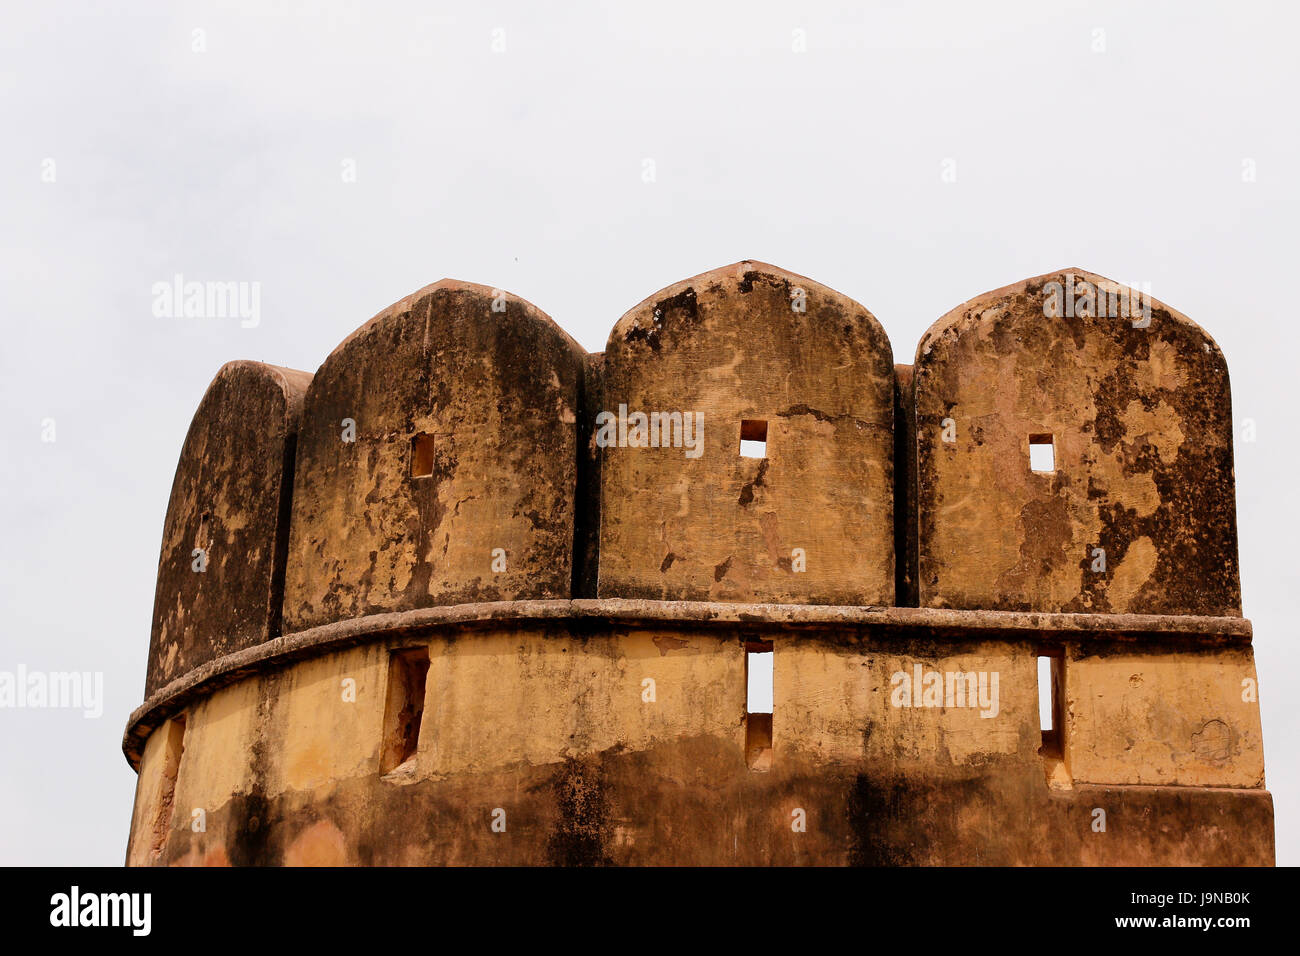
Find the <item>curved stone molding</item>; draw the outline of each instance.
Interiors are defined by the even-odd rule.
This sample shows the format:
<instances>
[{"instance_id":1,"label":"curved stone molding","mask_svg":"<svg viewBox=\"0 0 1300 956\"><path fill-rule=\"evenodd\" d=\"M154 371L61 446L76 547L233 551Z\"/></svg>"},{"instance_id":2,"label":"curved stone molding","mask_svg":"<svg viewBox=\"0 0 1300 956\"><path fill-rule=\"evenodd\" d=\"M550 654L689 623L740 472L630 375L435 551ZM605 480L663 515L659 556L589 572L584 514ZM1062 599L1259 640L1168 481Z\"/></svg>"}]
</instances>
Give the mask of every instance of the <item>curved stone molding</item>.
<instances>
[{"instance_id":1,"label":"curved stone molding","mask_svg":"<svg viewBox=\"0 0 1300 956\"><path fill-rule=\"evenodd\" d=\"M914 368L919 591L922 606L1047 611L1240 615L1230 396L1225 357L1198 325L1162 303L1080 269L1044 275L978 296L933 324L918 346ZM1031 468L1031 442L1051 448L1051 471Z\"/></svg>"},{"instance_id":2,"label":"curved stone molding","mask_svg":"<svg viewBox=\"0 0 1300 956\"><path fill-rule=\"evenodd\" d=\"M473 601L571 596L576 456L575 426L585 354L549 317L522 299L482 286L444 279L392 305L348 338L325 360L308 391L297 461L284 617L296 629L359 615Z\"/></svg>"},{"instance_id":3,"label":"curved stone molding","mask_svg":"<svg viewBox=\"0 0 1300 956\"><path fill-rule=\"evenodd\" d=\"M655 293L622 317L611 333L605 354L604 411L613 430L595 433L601 448L601 514L598 593L600 597L833 604L894 604L893 523L893 369L891 348L882 327L863 306L815 282L764 263L745 261L684 280ZM696 448L655 426L655 416L677 416L696 425ZM764 439L766 458L743 457L741 439ZM636 415L645 415L648 435L642 436Z\"/></svg>"},{"instance_id":4,"label":"curved stone molding","mask_svg":"<svg viewBox=\"0 0 1300 956\"><path fill-rule=\"evenodd\" d=\"M974 634L1048 642L1064 638L1084 645L1145 639L1158 646L1251 644L1251 621L1240 617L1030 613L911 608L587 599L583 600L513 601L436 607L374 615L320 625L205 662L156 691L131 714L123 740L124 753L133 767L138 767L144 741L157 726L197 698L256 672L363 643L399 640L445 631L480 629L484 627L561 625L565 633L578 634L596 627L672 626L687 630L730 630L756 634L820 634L823 641L834 641L837 633L858 641L873 633L879 636L922 636L944 640Z\"/></svg>"},{"instance_id":5,"label":"curved stone molding","mask_svg":"<svg viewBox=\"0 0 1300 956\"><path fill-rule=\"evenodd\" d=\"M304 394L311 374L248 361L236 361L220 368L194 415L178 463L164 525L146 681L147 694L204 662L268 640L279 633L293 456Z\"/></svg>"}]
</instances>

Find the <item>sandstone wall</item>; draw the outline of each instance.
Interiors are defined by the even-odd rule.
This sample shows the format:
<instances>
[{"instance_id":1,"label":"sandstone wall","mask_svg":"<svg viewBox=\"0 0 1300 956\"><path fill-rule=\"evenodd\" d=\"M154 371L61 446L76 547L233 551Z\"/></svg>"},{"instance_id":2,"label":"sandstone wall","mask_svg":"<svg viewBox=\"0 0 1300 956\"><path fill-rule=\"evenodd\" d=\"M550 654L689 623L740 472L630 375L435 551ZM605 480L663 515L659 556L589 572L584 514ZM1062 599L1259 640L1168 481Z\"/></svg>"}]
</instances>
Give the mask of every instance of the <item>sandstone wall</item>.
<instances>
[{"instance_id":1,"label":"sandstone wall","mask_svg":"<svg viewBox=\"0 0 1300 956\"><path fill-rule=\"evenodd\" d=\"M189 709L183 759L171 804L162 805L168 726L156 729L145 750L130 860L179 864L899 864L1120 864L1266 863L1272 860L1271 799L1263 788L1257 712L1221 699L1217 689L1255 675L1249 653L1192 655L1173 684L1161 683L1162 660L1079 636L1066 642L1071 734L1089 742L1069 758L1081 778L1049 781L1049 764L1040 753L1034 639L1007 634L964 640L849 628L783 637L765 629L775 648L773 754L769 772L749 770L744 751L744 653L756 629L609 626L553 622L409 638L332 652L224 687ZM390 651L425 646L430 660L417 753L409 765L385 775L379 765ZM1123 706L1134 715L1178 706L1224 717L1236 732L1223 751L1192 750L1182 718L1145 724L1108 723L1104 734L1085 724L1102 688L1120 674L1129 689ZM899 706L896 677L921 671L999 674L995 706ZM1140 748L1175 755L1175 763L1135 759L1129 734L1140 729ZM151 853L160 805L166 821L160 851ZM195 809L204 811L205 830L194 831Z\"/></svg>"},{"instance_id":2,"label":"sandstone wall","mask_svg":"<svg viewBox=\"0 0 1300 956\"><path fill-rule=\"evenodd\" d=\"M938 321L921 341L914 366L895 366L882 328L864 307L804 277L749 260L677 283L646 299L617 322L604 353L589 356L533 305L489 288L445 279L393 304L340 344L314 376L243 361L223 367L198 409L181 455L164 530L146 694L125 744L140 773L127 860L130 864L1271 864L1273 803L1266 789L1250 626L1240 618L1228 381L1222 353L1191 320L1151 299L1150 321L1071 301L1073 315L1047 313L1053 290L1116 287L1080 269L1043 276L975 298ZM696 445L627 441L635 413L697 413ZM746 714L746 651L772 648L773 714ZM931 677L997 688L992 703L923 692ZM1051 446L1051 470L1031 467L1032 443ZM763 457L741 456L740 439L762 436ZM1042 657L1053 659L1052 688L1038 687ZM503 602L579 598L531 610ZM1050 698L1053 724L1040 727L1039 694ZM194 547L208 554L205 572L192 571Z\"/></svg>"},{"instance_id":3,"label":"sandstone wall","mask_svg":"<svg viewBox=\"0 0 1300 956\"><path fill-rule=\"evenodd\" d=\"M195 413L180 456L165 520L158 572L145 694L151 694L174 678L210 660L265 641L279 633L293 458L304 393L312 377L307 373L251 362L230 362L218 372Z\"/></svg>"},{"instance_id":4,"label":"sandstone wall","mask_svg":"<svg viewBox=\"0 0 1300 956\"><path fill-rule=\"evenodd\" d=\"M577 417L585 353L542 312L523 300L468 283L444 280L403 299L364 325L326 358L308 391L295 472L295 490L284 607L285 625L294 629L380 612L473 601L569 597L572 585ZM355 441L344 441L347 419L355 424Z\"/></svg>"},{"instance_id":5,"label":"sandstone wall","mask_svg":"<svg viewBox=\"0 0 1300 956\"><path fill-rule=\"evenodd\" d=\"M766 601L786 603L893 604L893 363L889 342L876 319L861 305L813 281L762 263L742 262L677 283L654 294L623 316L612 330L604 357L604 410L612 412L679 412L703 415L701 454L692 458L680 447L604 447L601 468L599 596L672 600ZM741 457L742 422L760 423L766 439L766 458Z\"/></svg>"},{"instance_id":6,"label":"sandstone wall","mask_svg":"<svg viewBox=\"0 0 1300 956\"><path fill-rule=\"evenodd\" d=\"M1055 317L1044 315L1056 287L1118 289L1112 281L1077 269L1030 279L974 298L935 322L918 346L914 368L919 600L924 607L1226 615L1240 615L1230 398L1225 358L1214 343L1192 320L1152 299L1149 318L1106 315L1110 308L1093 307L1092 314ZM1036 437L1054 447L1055 468L1049 473L1030 470L1030 441Z\"/></svg>"}]
</instances>

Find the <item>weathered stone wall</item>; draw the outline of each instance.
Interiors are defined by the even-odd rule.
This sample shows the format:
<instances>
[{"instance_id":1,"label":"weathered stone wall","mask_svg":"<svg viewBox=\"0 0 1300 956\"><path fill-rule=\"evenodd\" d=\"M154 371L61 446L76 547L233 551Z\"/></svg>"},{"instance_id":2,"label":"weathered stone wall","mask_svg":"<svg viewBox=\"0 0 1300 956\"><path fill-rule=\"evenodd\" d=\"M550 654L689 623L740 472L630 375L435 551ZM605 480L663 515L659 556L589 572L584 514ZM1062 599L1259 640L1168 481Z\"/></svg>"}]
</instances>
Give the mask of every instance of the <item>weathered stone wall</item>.
<instances>
[{"instance_id":1,"label":"weathered stone wall","mask_svg":"<svg viewBox=\"0 0 1300 956\"><path fill-rule=\"evenodd\" d=\"M1190 319L1149 297L1150 317L1105 314L1116 309L1094 306L1087 315L1048 317L1056 288L1117 290L1112 281L1075 269L1030 279L974 298L935 322L918 346L914 368L919 582L921 606L992 609L1240 615L1230 396L1225 359L1213 341ZM1030 470L1030 437L1043 436L1054 445L1055 469L1050 474ZM1078 294L1069 305L1087 305Z\"/></svg>"},{"instance_id":2,"label":"weathered stone wall","mask_svg":"<svg viewBox=\"0 0 1300 956\"><path fill-rule=\"evenodd\" d=\"M321 366L307 395L297 461L284 618L292 629L378 612L488 600L569 597L572 585L577 416L585 353L543 313L525 301L482 286L444 279L387 308L342 343ZM427 476L412 474L418 435L432 436ZM345 441L347 419L355 424L355 441Z\"/></svg>"},{"instance_id":3,"label":"weathered stone wall","mask_svg":"<svg viewBox=\"0 0 1300 956\"><path fill-rule=\"evenodd\" d=\"M248 361L230 362L218 372L195 412L178 464L165 520L159 563L145 694L151 694L172 679L212 659L267 640L279 633L294 449L309 374Z\"/></svg>"},{"instance_id":4,"label":"weathered stone wall","mask_svg":"<svg viewBox=\"0 0 1300 956\"><path fill-rule=\"evenodd\" d=\"M182 453L164 531L147 694L125 747L140 771L127 861L131 864L1271 864L1273 803L1266 789L1250 626L1240 618L1228 381L1222 354L1194 323L1152 299L1149 323L1096 308L1049 318L1043 308L1053 284L1114 285L1075 269L978 296L939 321L920 343L915 366L894 366L886 335L865 308L805 278L749 260L684 281L653 295L618 321L604 354L588 355L531 304L484 287L444 279L393 305L343 341L314 377L248 362L224 367L201 403ZM620 442L618 411L703 414L699 449ZM746 650L772 644L774 668L771 723L746 715ZM1039 656L1054 658L1053 728L1039 727ZM742 422L765 424L766 458L741 457ZM566 603L541 617L518 601L576 597L646 599ZM1030 438L1051 442L1051 472L1030 469ZM206 572L191 571L193 547L209 553ZM1017 615L1010 612L1096 612L1096 617Z\"/></svg>"},{"instance_id":5,"label":"weathered stone wall","mask_svg":"<svg viewBox=\"0 0 1300 956\"><path fill-rule=\"evenodd\" d=\"M600 597L842 604L894 604L893 511L893 363L889 342L876 319L861 305L817 283L766 264L746 261L682 281L653 295L622 317L611 332L604 359L604 410L616 414L679 412L702 415L702 449L696 458L677 447L602 447L599 591ZM742 421L766 423L766 458L740 457Z\"/></svg>"},{"instance_id":6,"label":"weathered stone wall","mask_svg":"<svg viewBox=\"0 0 1300 956\"><path fill-rule=\"evenodd\" d=\"M1264 787L1264 764L1253 652L1250 647L1135 647L1098 642L1071 646L1065 664L1065 701L1064 756L1071 779L1094 783L1151 784L1253 788Z\"/></svg>"},{"instance_id":7,"label":"weathered stone wall","mask_svg":"<svg viewBox=\"0 0 1300 956\"><path fill-rule=\"evenodd\" d=\"M226 686L190 709L185 749L162 851L149 857L149 827L136 824L131 861L179 864L792 864L805 863L1052 864L1271 863L1271 799L1262 788L1257 714L1232 714L1238 735L1225 762L1206 760L1168 786L1143 786L1122 731L1096 736L1086 779L1048 785L1048 763L1040 754L1034 640L1006 635L967 640L834 629L775 638L773 760L766 774L749 770L744 755L744 643L751 629L631 628L553 624L500 627L417 639L431 658L418 751L407 772L379 772L389 650L413 646L412 638L334 652ZM1199 691L1255 675L1249 656L1194 656L1172 686L1162 682L1163 662L1137 650L1099 658L1087 634L1069 640L1069 686L1086 689L1068 707L1086 711L1101 685L1122 673L1133 712L1164 707L1172 690L1189 691L1185 709L1228 714ZM998 689L980 705L900 705L898 679L922 672L999 675ZM141 766L142 822L156 816L156 778L165 771L166 725L153 732ZM1143 748L1182 749L1183 728L1159 720L1142 733ZM195 808L204 810L205 831L191 828Z\"/></svg>"}]
</instances>

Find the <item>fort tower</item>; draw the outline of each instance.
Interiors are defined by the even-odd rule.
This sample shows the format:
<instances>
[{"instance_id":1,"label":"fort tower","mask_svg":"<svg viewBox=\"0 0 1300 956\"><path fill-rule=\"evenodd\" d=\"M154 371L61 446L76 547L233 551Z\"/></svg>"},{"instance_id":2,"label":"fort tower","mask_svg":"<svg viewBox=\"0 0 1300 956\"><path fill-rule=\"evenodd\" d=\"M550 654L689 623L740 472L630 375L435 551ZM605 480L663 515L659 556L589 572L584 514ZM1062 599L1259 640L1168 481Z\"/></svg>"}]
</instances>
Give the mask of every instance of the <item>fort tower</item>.
<instances>
[{"instance_id":1,"label":"fort tower","mask_svg":"<svg viewBox=\"0 0 1300 956\"><path fill-rule=\"evenodd\" d=\"M123 749L139 776L128 851L130 865L353 864L1272 864L1274 849L1249 622L1240 615L1229 383L1223 353L1192 320L1078 268L1035 278L973 298L936 321L909 365L896 365L883 327L863 306L805 277L749 260L670 285L617 320L603 354L586 353L536 306L494 289L443 279L382 311L341 344L314 375L243 361L222 367L199 406L181 453L163 532L144 704L130 716ZM747 693L760 664L771 666L771 701Z\"/></svg>"}]
</instances>

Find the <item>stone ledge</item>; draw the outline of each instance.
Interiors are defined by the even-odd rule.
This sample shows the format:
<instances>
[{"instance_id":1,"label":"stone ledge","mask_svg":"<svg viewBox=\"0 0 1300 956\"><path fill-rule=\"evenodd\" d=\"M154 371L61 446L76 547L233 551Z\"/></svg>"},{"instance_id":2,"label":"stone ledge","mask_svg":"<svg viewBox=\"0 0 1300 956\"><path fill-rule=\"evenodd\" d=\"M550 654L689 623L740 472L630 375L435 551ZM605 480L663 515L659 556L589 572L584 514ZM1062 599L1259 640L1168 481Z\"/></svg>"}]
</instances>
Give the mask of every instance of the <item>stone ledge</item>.
<instances>
[{"instance_id":1,"label":"stone ledge","mask_svg":"<svg viewBox=\"0 0 1300 956\"><path fill-rule=\"evenodd\" d=\"M138 769L145 740L155 727L194 699L253 674L294 661L374 640L417 636L443 629L464 629L504 622L605 622L633 627L651 627L667 624L691 630L739 626L749 630L855 632L849 639L862 639L868 631L885 630L888 637L923 634L944 639L990 637L1090 640L1194 640L1214 644L1250 644L1253 632L1246 618L1163 615L1049 613L897 607L754 604L608 599L491 602L446 606L364 616L305 629L214 659L168 682L131 713L123 739L123 752L133 768Z\"/></svg>"}]
</instances>

